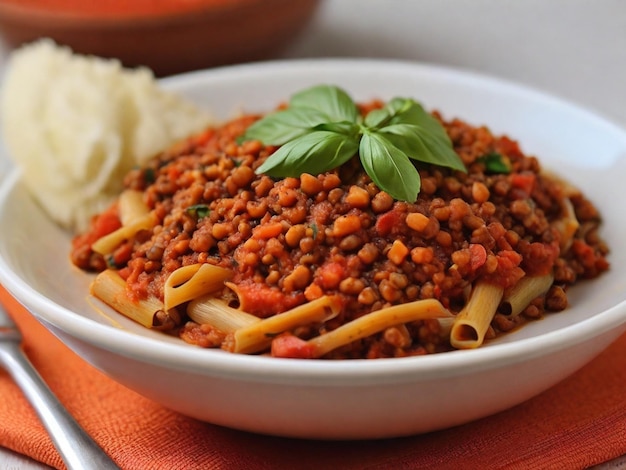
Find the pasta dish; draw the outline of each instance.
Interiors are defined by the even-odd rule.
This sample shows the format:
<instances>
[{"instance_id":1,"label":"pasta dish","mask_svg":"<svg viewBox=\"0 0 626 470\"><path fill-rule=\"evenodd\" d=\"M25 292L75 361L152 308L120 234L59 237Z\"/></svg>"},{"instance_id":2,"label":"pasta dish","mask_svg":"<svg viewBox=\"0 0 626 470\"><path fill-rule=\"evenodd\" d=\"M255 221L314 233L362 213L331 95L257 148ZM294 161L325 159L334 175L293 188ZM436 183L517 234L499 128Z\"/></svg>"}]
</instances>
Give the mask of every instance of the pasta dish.
<instances>
[{"instance_id":1,"label":"pasta dish","mask_svg":"<svg viewBox=\"0 0 626 470\"><path fill-rule=\"evenodd\" d=\"M567 289L578 281L596 277L609 268L607 247L599 234L600 216L596 207L576 188L543 169L537 158L524 153L516 141L457 119L446 120L437 112L420 115L421 107L411 100L358 104L352 109L339 94L340 118L334 119L324 103L305 116L304 94L266 116L245 115L191 136L126 174L123 191L112 207L93 218L90 229L74 238L71 259L81 269L97 272L91 293L122 314L146 326L179 336L186 342L203 347L217 347L236 353L269 354L279 357L345 359L403 357L479 347L488 340L568 306ZM263 138L268 117L282 126L283 141ZM328 86L316 104L341 92Z\"/></svg>"}]
</instances>

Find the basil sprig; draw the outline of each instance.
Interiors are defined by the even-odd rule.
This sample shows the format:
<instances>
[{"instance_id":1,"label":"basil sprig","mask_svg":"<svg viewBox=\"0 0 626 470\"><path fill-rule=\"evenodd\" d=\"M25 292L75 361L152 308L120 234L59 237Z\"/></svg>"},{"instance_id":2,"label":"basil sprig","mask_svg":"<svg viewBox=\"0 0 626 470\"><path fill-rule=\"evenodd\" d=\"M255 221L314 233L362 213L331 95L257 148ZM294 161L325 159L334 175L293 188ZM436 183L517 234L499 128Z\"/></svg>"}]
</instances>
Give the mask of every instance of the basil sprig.
<instances>
[{"instance_id":1,"label":"basil sprig","mask_svg":"<svg viewBox=\"0 0 626 470\"><path fill-rule=\"evenodd\" d=\"M417 199L421 183L419 173L411 160L467 171L462 161L453 149L451 142L443 126L418 103L409 98L394 98L383 107L371 111L363 118L354 102L346 92L336 86L320 85L293 94L286 109L269 114L249 127L243 140L260 140L264 145L281 146L258 167L257 173L264 173L274 177L297 177L304 173L318 174L336 168L349 160L358 153L364 169L376 185L396 199L413 202Z\"/></svg>"}]
</instances>

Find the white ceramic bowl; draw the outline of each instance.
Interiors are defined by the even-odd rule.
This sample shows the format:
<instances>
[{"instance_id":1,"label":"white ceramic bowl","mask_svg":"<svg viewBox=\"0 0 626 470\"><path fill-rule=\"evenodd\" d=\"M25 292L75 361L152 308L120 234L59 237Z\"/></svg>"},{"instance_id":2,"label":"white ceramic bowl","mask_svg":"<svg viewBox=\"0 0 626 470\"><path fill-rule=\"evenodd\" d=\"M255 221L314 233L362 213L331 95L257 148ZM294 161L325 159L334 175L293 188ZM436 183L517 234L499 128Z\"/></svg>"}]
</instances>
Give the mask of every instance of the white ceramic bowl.
<instances>
[{"instance_id":1,"label":"white ceramic bowl","mask_svg":"<svg viewBox=\"0 0 626 470\"><path fill-rule=\"evenodd\" d=\"M205 421L244 430L286 436L329 439L391 437L425 432L461 424L509 408L546 390L584 365L626 330L626 250L623 245L626 223L621 205L626 198L626 132L584 110L544 94L512 84L466 72L410 63L361 60L325 60L263 63L198 72L165 80L165 86L187 95L222 119L241 111L268 111L295 91L320 82L342 85L358 100L411 95L427 107L439 109L448 118L459 116L474 124L487 124L495 133L505 133L521 142L524 152L535 154L548 166L581 187L602 210L605 220L603 234L612 248L610 271L598 279L582 283L571 290L571 308L530 324L479 349L400 359L337 361L308 361L237 355L189 346L174 338L137 326L88 296L89 276L69 265L70 236L47 219L26 192L15 173L4 182L0 194L0 281L74 351L118 382L174 410Z\"/></svg>"}]
</instances>

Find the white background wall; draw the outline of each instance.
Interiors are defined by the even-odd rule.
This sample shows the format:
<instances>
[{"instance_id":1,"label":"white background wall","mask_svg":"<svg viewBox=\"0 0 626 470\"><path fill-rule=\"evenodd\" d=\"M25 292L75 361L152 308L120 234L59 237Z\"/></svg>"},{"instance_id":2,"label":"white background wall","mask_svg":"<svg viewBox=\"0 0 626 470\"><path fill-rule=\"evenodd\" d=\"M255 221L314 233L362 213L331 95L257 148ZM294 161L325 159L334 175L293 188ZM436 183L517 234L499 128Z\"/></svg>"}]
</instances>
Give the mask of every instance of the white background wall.
<instances>
[{"instance_id":1,"label":"white background wall","mask_svg":"<svg viewBox=\"0 0 626 470\"><path fill-rule=\"evenodd\" d=\"M626 126L626 0L325 0L319 14L305 35L298 40L288 52L289 57L355 56L364 57L391 57L437 63L467 68L528 84L576 102Z\"/></svg>"}]
</instances>

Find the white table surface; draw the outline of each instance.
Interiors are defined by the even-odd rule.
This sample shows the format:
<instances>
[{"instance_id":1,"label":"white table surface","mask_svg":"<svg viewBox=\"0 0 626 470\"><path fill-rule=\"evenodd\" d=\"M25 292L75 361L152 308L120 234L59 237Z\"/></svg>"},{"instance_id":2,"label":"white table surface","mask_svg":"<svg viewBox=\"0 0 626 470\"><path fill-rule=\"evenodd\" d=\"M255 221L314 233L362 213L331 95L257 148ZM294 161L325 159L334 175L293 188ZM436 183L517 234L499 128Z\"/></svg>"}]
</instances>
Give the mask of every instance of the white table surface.
<instances>
[{"instance_id":1,"label":"white table surface","mask_svg":"<svg viewBox=\"0 0 626 470\"><path fill-rule=\"evenodd\" d=\"M326 0L309 28L283 55L287 58L316 57L360 57L395 58L441 64L469 69L526 84L582 105L626 128L626 0ZM0 470L32 470L50 468L0 448ZM626 469L626 457L603 465L603 469ZM0 74L7 52L0 47Z\"/></svg>"}]
</instances>

